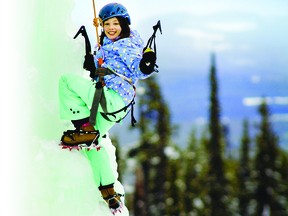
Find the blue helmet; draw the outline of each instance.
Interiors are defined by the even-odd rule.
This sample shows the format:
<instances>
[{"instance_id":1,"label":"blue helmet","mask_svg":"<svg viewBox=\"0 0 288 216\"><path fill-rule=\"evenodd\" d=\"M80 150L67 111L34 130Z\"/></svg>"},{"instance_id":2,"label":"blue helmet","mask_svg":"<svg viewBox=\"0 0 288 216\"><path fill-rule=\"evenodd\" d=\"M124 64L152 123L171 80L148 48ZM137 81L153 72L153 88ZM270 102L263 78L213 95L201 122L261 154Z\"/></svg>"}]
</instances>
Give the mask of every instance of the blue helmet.
<instances>
[{"instance_id":1,"label":"blue helmet","mask_svg":"<svg viewBox=\"0 0 288 216\"><path fill-rule=\"evenodd\" d=\"M99 16L103 22L108 19L112 18L113 17L119 16L127 19L129 26L131 23L130 17L129 15L126 8L121 4L119 3L109 3L102 8L99 13Z\"/></svg>"}]
</instances>

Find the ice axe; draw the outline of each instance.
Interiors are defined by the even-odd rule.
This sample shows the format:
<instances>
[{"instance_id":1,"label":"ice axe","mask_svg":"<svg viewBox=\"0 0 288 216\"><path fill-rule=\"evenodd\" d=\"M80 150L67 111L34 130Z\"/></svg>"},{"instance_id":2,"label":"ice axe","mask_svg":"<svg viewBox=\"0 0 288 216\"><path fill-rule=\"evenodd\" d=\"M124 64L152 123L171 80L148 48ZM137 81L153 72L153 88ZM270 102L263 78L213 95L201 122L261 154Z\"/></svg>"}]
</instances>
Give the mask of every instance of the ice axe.
<instances>
[{"instance_id":1,"label":"ice axe","mask_svg":"<svg viewBox=\"0 0 288 216\"><path fill-rule=\"evenodd\" d=\"M156 25L153 26L153 29L154 31L152 35L149 39L146 46L144 47L143 52L143 56L146 55L147 59L150 59L152 61L156 61L157 56L156 49L156 42L155 37L156 39L156 33L159 28L159 30L162 35L162 32L160 20L159 20ZM154 56L153 53L152 44L154 41ZM156 68L158 68L158 65L155 63ZM158 72L158 70L156 69L153 71Z\"/></svg>"},{"instance_id":2,"label":"ice axe","mask_svg":"<svg viewBox=\"0 0 288 216\"><path fill-rule=\"evenodd\" d=\"M77 38L80 33L81 33L84 38L85 38L85 42L86 54L91 54L91 44L87 34L87 32L84 25L80 27L80 28L76 34L73 39ZM95 21L96 19L96 26L95 24L96 30L96 38L98 46L99 49L100 47L100 40L98 32L99 21L98 23L99 18L97 18L96 13L96 9L94 0L92 0L93 5L94 17ZM99 66L103 64L103 59L101 58L99 58L98 61Z\"/></svg>"},{"instance_id":3,"label":"ice axe","mask_svg":"<svg viewBox=\"0 0 288 216\"><path fill-rule=\"evenodd\" d=\"M160 20L158 20L157 24L153 26L153 29L154 31L152 35L149 39L146 46L145 46L143 50L147 50L145 49L150 48L152 49L152 47L151 47L154 40L154 51L156 55L156 41L155 43L156 33L159 28L159 30L162 35L162 32Z\"/></svg>"},{"instance_id":4,"label":"ice axe","mask_svg":"<svg viewBox=\"0 0 288 216\"><path fill-rule=\"evenodd\" d=\"M76 39L80 33L81 33L85 40L85 46L86 54L91 54L91 46L86 30L84 24L83 27L82 25L76 34L73 38L74 39Z\"/></svg>"}]
</instances>

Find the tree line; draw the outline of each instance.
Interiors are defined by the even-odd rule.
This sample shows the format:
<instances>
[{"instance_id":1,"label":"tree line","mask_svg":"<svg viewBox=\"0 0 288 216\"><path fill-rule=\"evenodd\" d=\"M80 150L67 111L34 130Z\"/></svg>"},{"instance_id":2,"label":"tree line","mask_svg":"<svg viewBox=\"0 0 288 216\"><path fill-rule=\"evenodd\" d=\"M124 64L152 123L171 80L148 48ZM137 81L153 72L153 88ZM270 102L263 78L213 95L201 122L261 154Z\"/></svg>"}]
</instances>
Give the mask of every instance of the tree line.
<instances>
[{"instance_id":1,"label":"tree line","mask_svg":"<svg viewBox=\"0 0 288 216\"><path fill-rule=\"evenodd\" d=\"M171 124L169 108L161 93L161 89L154 76L140 83L147 92L138 96L139 120L137 126L140 135L138 145L125 155L121 155L121 149L118 144L118 152L119 174L125 173L125 161L129 158L133 158L137 164L134 170L135 181L133 192L126 194L126 201L131 214L135 216L245 216L259 216L263 215L280 216L288 215L288 154L279 145L279 139L273 128L270 118L271 113L264 98L258 108L259 122L251 122L247 119L243 119L242 135L239 143L238 156L227 154L227 140L225 136L225 127L221 121L221 103L219 99L217 73L214 54L212 55L209 76L209 86L210 90L209 103L209 116L207 127L201 131L201 135L197 137L197 130L192 128L186 148L180 148L178 144L173 142L171 138L177 127ZM252 123L256 125L256 133L252 136L250 132Z\"/></svg>"}]
</instances>

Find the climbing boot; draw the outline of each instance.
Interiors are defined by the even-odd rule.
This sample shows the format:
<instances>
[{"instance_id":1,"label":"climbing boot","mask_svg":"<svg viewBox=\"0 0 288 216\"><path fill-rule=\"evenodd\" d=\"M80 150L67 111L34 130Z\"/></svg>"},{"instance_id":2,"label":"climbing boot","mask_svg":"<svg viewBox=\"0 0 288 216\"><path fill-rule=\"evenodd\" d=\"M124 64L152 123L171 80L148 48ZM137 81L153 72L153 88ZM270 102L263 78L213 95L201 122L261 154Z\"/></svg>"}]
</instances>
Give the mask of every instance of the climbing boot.
<instances>
[{"instance_id":1,"label":"climbing boot","mask_svg":"<svg viewBox=\"0 0 288 216\"><path fill-rule=\"evenodd\" d=\"M62 144L66 145L67 146L77 146L80 144L85 144L88 146L89 146L93 143L97 144L97 140L99 137L99 131L94 129L94 128L91 124L87 123L85 124L83 124L80 128L73 130L68 130L64 132L61 138Z\"/></svg>"},{"instance_id":2,"label":"climbing boot","mask_svg":"<svg viewBox=\"0 0 288 216\"><path fill-rule=\"evenodd\" d=\"M120 198L123 196L123 195L116 193L114 189L113 184L112 185L104 186L100 186L99 189L101 193L103 198L107 203L112 213L114 214L117 212L122 212L123 204Z\"/></svg>"}]
</instances>

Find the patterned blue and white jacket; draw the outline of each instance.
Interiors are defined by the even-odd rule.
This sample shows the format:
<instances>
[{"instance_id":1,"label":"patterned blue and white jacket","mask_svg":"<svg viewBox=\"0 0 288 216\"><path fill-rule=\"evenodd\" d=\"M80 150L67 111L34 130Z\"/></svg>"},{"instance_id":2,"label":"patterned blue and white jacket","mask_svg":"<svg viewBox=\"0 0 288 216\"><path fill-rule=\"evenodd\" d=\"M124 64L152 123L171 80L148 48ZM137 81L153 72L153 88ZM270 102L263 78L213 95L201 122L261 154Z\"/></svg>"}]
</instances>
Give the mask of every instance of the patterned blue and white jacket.
<instances>
[{"instance_id":1,"label":"patterned blue and white jacket","mask_svg":"<svg viewBox=\"0 0 288 216\"><path fill-rule=\"evenodd\" d=\"M144 43L137 31L131 29L131 33L129 38L125 38L113 41L106 37L103 39L103 44L100 49L96 52L95 59L95 65L99 58L103 58L104 62L100 67L108 68L132 80L133 85L137 82L138 79L144 79L150 76L145 74L141 72L139 66L144 46ZM117 92L123 99L126 105L130 103L134 96L134 91L133 86L126 81L120 77L114 74L104 76L104 80L106 84L106 87L110 88Z\"/></svg>"}]
</instances>

